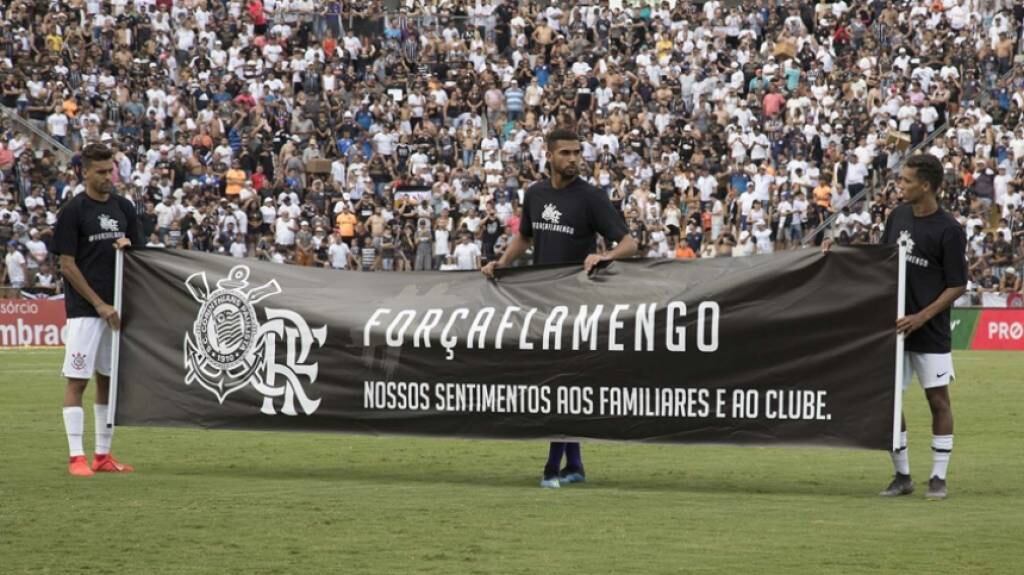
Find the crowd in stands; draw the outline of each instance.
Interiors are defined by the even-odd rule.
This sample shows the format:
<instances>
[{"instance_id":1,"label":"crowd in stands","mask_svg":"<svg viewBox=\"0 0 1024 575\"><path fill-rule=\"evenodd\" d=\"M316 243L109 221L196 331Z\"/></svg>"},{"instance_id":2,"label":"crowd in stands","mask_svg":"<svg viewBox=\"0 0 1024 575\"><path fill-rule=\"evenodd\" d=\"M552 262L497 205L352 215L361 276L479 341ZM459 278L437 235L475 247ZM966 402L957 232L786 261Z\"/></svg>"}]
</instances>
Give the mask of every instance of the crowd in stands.
<instances>
[{"instance_id":1,"label":"crowd in stands","mask_svg":"<svg viewBox=\"0 0 1024 575\"><path fill-rule=\"evenodd\" d=\"M608 193L647 258L747 256L817 244L829 233L840 245L877 242L887 212L900 201L893 179L905 155L917 150L940 156L948 173L941 203L966 226L974 304L986 293L1020 293L1024 245L1024 60L1019 60L1024 1L940 0L821 2L780 0L671 2L460 0L10 0L0 5L0 101L7 112L0 127L0 283L16 287L58 285L50 245L57 211L65 199L83 191L79 152L86 143L101 142L113 148L117 188L137 206L148 246L209 251L282 263L367 271L474 269L500 254L518 228L523 191L545 174L544 133L558 125L578 132L586 161L582 176ZM46 133L55 145L45 144L29 127Z\"/></svg>"}]
</instances>

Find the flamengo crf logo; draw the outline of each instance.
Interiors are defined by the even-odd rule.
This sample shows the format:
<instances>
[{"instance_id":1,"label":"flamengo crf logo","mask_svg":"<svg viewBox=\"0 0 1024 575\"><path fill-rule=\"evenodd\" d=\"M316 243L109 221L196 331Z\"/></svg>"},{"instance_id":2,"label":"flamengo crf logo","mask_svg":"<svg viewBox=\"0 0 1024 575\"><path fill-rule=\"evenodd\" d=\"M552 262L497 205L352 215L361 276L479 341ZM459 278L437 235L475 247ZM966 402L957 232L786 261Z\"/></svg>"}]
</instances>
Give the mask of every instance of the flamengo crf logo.
<instances>
[{"instance_id":1,"label":"flamengo crf logo","mask_svg":"<svg viewBox=\"0 0 1024 575\"><path fill-rule=\"evenodd\" d=\"M276 415L275 400L280 399L279 412L286 415L297 415L295 402L303 413L310 415L319 407L321 399L310 399L304 386L314 384L318 374L318 363L306 361L313 346L320 348L326 340L327 326L311 329L301 316L291 310L264 308L266 322L260 324L254 304L283 291L275 280L250 289L248 280L250 273L248 266L240 265L231 268L227 278L216 281L216 289L211 291L204 271L188 276L185 284L193 298L201 304L191 332L185 335L184 348L185 384L196 383L216 396L221 405L231 393L250 385L264 397L261 412L268 415ZM287 352L282 357L277 354L279 341Z\"/></svg>"},{"instance_id":2,"label":"flamengo crf logo","mask_svg":"<svg viewBox=\"0 0 1024 575\"><path fill-rule=\"evenodd\" d=\"M550 203L545 205L542 213L541 218L553 224L558 224L562 215L555 204Z\"/></svg>"},{"instance_id":3,"label":"flamengo crf logo","mask_svg":"<svg viewBox=\"0 0 1024 575\"><path fill-rule=\"evenodd\" d=\"M99 224L101 228L105 231L110 232L114 232L119 231L119 225L118 221L112 218L106 214L99 214Z\"/></svg>"}]
</instances>

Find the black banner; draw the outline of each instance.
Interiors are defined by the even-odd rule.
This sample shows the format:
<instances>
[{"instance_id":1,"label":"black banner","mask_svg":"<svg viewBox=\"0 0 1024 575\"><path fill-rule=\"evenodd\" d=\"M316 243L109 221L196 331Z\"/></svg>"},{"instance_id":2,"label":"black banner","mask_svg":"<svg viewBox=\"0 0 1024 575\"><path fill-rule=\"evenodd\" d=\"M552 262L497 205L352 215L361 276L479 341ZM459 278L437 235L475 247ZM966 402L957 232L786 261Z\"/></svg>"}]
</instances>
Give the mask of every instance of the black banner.
<instances>
[{"instance_id":1,"label":"black banner","mask_svg":"<svg viewBox=\"0 0 1024 575\"><path fill-rule=\"evenodd\" d=\"M548 266L502 270L497 281L486 280L479 272L359 273L290 266L184 251L145 250L129 252L125 258L122 337L116 419L117 425L160 425L503 438L583 438L696 443L811 444L890 449L894 400L898 255L896 247L836 248L826 256L813 249L743 258L614 262L590 277L578 267Z\"/></svg>"}]
</instances>

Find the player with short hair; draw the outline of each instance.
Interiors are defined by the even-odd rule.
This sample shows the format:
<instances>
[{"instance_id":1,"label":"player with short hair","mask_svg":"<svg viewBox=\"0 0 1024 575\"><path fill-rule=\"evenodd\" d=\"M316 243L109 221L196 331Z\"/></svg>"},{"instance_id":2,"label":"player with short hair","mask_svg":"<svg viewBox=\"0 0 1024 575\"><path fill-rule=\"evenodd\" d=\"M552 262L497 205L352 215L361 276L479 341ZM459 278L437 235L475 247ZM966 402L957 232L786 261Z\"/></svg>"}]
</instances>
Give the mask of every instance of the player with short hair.
<instances>
[{"instance_id":1,"label":"player with short hair","mask_svg":"<svg viewBox=\"0 0 1024 575\"><path fill-rule=\"evenodd\" d=\"M947 495L946 475L953 445L953 418L948 387L955 377L951 351L950 307L965 292L967 279L966 252L966 235L958 221L940 207L937 201L944 177L943 165L935 155L921 154L909 157L896 183L903 194L904 204L894 209L887 219L881 243L894 244L902 237L910 239L907 262L906 315L898 320L897 329L906 335L903 386L908 388L912 373L916 373L928 400L932 416L932 440L933 464L926 496L930 499L944 499ZM892 482L880 495L893 496L909 494L913 491L908 459L905 417L901 428L900 449L892 453L896 473Z\"/></svg>"},{"instance_id":2,"label":"player with short hair","mask_svg":"<svg viewBox=\"0 0 1024 575\"><path fill-rule=\"evenodd\" d=\"M493 279L495 269L506 267L515 261L533 244L533 264L581 263L588 274L604 261L631 257L637 252L637 244L629 233L622 216L614 207L606 193L578 177L582 160L580 142L576 132L564 128L555 128L546 136L547 160L551 176L530 186L525 193L519 231L509 243L501 258L482 267L483 275ZM558 488L563 483L585 482L585 475L579 443L552 442L540 485L546 488ZM603 254L595 254L598 233L609 243L619 242L613 249ZM566 468L560 469L563 454L567 460Z\"/></svg>"},{"instance_id":3,"label":"player with short hair","mask_svg":"<svg viewBox=\"0 0 1024 575\"><path fill-rule=\"evenodd\" d=\"M60 209L56 226L54 245L66 283L65 304L67 316L65 354L63 374L67 379L64 401L63 416L70 452L69 473L75 476L91 476L95 472L131 472L133 468L118 462L110 453L113 430L107 427L112 331L120 328L120 319L113 305L115 274L115 250L142 244L135 208L129 200L114 193L112 151L104 144L88 144L81 153L85 182L85 191L73 197ZM95 454L92 466L88 464L83 451L84 415L82 407L83 392L94 372L96 376L95 421Z\"/></svg>"},{"instance_id":4,"label":"player with short hair","mask_svg":"<svg viewBox=\"0 0 1024 575\"><path fill-rule=\"evenodd\" d=\"M888 215L880 244L894 244L903 239L908 239L905 316L897 320L897 330L905 336L903 386L906 390L914 373L924 390L931 410L933 463L926 498L943 500L947 495L946 476L953 444L953 418L948 387L955 378L951 349L950 307L965 292L967 277L965 232L956 219L938 205L938 199L944 176L943 164L935 155L915 154L906 161L896 184L903 196L903 202ZM906 422L903 418L899 449L891 453L896 475L880 496L910 495L915 488L910 473L907 445Z\"/></svg>"}]
</instances>

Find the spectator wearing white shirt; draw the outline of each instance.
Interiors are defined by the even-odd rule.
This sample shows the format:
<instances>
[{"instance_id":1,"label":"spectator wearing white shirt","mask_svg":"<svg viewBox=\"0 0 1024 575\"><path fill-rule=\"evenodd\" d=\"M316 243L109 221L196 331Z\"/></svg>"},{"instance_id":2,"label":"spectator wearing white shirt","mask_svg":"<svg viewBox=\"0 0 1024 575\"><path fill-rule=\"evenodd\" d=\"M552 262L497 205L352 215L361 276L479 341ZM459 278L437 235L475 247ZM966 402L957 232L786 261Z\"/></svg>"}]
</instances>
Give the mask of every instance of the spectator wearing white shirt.
<instances>
[{"instance_id":1,"label":"spectator wearing white shirt","mask_svg":"<svg viewBox=\"0 0 1024 575\"><path fill-rule=\"evenodd\" d=\"M868 166L860 161L854 154L849 154L844 185L846 190L851 197L855 196L863 190L865 186L865 181L868 174ZM837 209L842 206L836 206Z\"/></svg>"},{"instance_id":2,"label":"spectator wearing white shirt","mask_svg":"<svg viewBox=\"0 0 1024 575\"><path fill-rule=\"evenodd\" d=\"M47 117L47 127L48 133L58 142L65 147L69 146L68 133L69 120L63 111L61 106L56 106L53 113Z\"/></svg>"},{"instance_id":3,"label":"spectator wearing white shirt","mask_svg":"<svg viewBox=\"0 0 1024 575\"><path fill-rule=\"evenodd\" d=\"M351 250L347 244L343 241L339 235L335 234L330 237L330 245L328 248L328 262L331 268L338 270L345 270L349 269L350 265L354 265L354 257Z\"/></svg>"},{"instance_id":4,"label":"spectator wearing white shirt","mask_svg":"<svg viewBox=\"0 0 1024 575\"><path fill-rule=\"evenodd\" d=\"M144 247L151 248L166 248L166 244L162 241L160 239L158 234L154 232L150 236Z\"/></svg>"},{"instance_id":5,"label":"spectator wearing white shirt","mask_svg":"<svg viewBox=\"0 0 1024 575\"><path fill-rule=\"evenodd\" d=\"M27 211L31 214L38 207L46 207L46 200L42 197L40 188L34 187L30 196L24 199L24 205Z\"/></svg>"},{"instance_id":6,"label":"spectator wearing white shirt","mask_svg":"<svg viewBox=\"0 0 1024 575\"><path fill-rule=\"evenodd\" d=\"M480 268L480 262L481 252L479 246L472 242L470 234L463 234L459 244L457 244L452 254L454 257L459 270L474 270Z\"/></svg>"},{"instance_id":7,"label":"spectator wearing white shirt","mask_svg":"<svg viewBox=\"0 0 1024 575\"><path fill-rule=\"evenodd\" d=\"M232 257L241 259L248 256L248 248L246 242L244 233L240 232L233 237L228 252Z\"/></svg>"},{"instance_id":8,"label":"spectator wearing white shirt","mask_svg":"<svg viewBox=\"0 0 1024 575\"><path fill-rule=\"evenodd\" d=\"M706 209L710 209L710 204L718 187L718 182L714 175L710 174L707 169L701 169L701 175L697 180L695 185L699 193L701 203Z\"/></svg>"},{"instance_id":9,"label":"spectator wearing white shirt","mask_svg":"<svg viewBox=\"0 0 1024 575\"><path fill-rule=\"evenodd\" d=\"M154 211L157 216L157 232L161 242L167 242L167 235L171 229L172 223L179 220L183 215L181 207L175 203L172 195L169 194L164 196L163 200L154 207Z\"/></svg>"},{"instance_id":10,"label":"spectator wearing white shirt","mask_svg":"<svg viewBox=\"0 0 1024 575\"><path fill-rule=\"evenodd\" d=\"M767 203L770 199L770 193L771 187L775 182L775 176L767 173L767 166L761 165L757 174L754 175L752 180L753 186L752 194L754 198Z\"/></svg>"},{"instance_id":11,"label":"spectator wearing white shirt","mask_svg":"<svg viewBox=\"0 0 1024 575\"><path fill-rule=\"evenodd\" d=\"M772 232L765 219L758 219L755 223L752 235L755 241L756 253L761 254L770 254L774 252L774 246L771 238Z\"/></svg>"},{"instance_id":12,"label":"spectator wearing white shirt","mask_svg":"<svg viewBox=\"0 0 1024 575\"><path fill-rule=\"evenodd\" d=\"M297 196L293 193L282 193L279 198L282 205L278 208L278 217L282 216L287 213L294 220L299 217L301 213L301 209L298 204Z\"/></svg>"},{"instance_id":13,"label":"spectator wearing white shirt","mask_svg":"<svg viewBox=\"0 0 1024 575\"><path fill-rule=\"evenodd\" d=\"M755 243L751 237L751 232L748 230L744 230L740 233L738 242L732 249L732 257L747 257L753 255L755 252Z\"/></svg>"},{"instance_id":14,"label":"spectator wearing white shirt","mask_svg":"<svg viewBox=\"0 0 1024 575\"><path fill-rule=\"evenodd\" d=\"M278 218L275 222L274 229L275 230L274 237L275 244L281 248L289 248L295 245L295 238L298 227L295 220L292 216L290 211L286 210L280 213Z\"/></svg>"},{"instance_id":15,"label":"spectator wearing white shirt","mask_svg":"<svg viewBox=\"0 0 1024 575\"><path fill-rule=\"evenodd\" d=\"M8 243L7 253L5 257L5 262L6 278L11 288L21 288L26 286L28 272L26 259L22 253L22 246L15 240L10 240Z\"/></svg>"}]
</instances>

